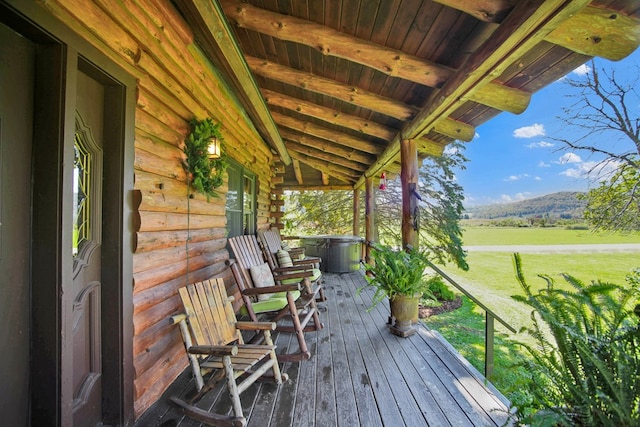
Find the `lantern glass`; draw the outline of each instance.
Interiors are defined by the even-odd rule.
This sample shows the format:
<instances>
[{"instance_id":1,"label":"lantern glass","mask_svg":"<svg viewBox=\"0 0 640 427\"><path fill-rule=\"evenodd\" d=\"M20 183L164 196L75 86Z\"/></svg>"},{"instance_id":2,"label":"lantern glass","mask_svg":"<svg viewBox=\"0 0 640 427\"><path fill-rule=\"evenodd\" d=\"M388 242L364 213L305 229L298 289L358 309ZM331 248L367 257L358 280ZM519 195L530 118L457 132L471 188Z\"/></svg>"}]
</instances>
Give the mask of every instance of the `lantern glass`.
<instances>
[{"instance_id":1,"label":"lantern glass","mask_svg":"<svg viewBox=\"0 0 640 427\"><path fill-rule=\"evenodd\" d=\"M220 158L221 156L221 149L219 140L214 137L210 139L208 147L208 154L209 158L214 159Z\"/></svg>"}]
</instances>

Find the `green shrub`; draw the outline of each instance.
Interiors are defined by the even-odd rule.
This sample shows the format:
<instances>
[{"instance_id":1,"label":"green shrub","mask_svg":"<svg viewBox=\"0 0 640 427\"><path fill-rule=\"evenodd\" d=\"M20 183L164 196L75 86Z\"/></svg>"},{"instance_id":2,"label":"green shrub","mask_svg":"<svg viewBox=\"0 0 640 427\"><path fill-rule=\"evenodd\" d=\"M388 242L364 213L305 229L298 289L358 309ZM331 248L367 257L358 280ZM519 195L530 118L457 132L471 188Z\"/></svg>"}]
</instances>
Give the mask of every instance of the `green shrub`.
<instances>
[{"instance_id":1,"label":"green shrub","mask_svg":"<svg viewBox=\"0 0 640 427\"><path fill-rule=\"evenodd\" d=\"M533 326L524 330L535 339L535 345L521 344L530 357L521 363L532 375L531 392L531 407L521 406L514 411L517 422L529 425L546 426L572 425L585 426L640 426L640 307L640 268L628 276L628 287L595 281L588 285L567 274L561 276L573 289L567 290L555 288L552 277L540 275L548 285L535 295L524 279L520 257L514 254L517 278L526 295L512 297L533 308L532 316Z\"/></svg>"},{"instance_id":2,"label":"green shrub","mask_svg":"<svg viewBox=\"0 0 640 427\"><path fill-rule=\"evenodd\" d=\"M451 301L455 300L456 296L454 292L450 290L448 286L440 275L435 275L423 278L427 292L422 296L425 298L433 298L442 301Z\"/></svg>"}]
</instances>

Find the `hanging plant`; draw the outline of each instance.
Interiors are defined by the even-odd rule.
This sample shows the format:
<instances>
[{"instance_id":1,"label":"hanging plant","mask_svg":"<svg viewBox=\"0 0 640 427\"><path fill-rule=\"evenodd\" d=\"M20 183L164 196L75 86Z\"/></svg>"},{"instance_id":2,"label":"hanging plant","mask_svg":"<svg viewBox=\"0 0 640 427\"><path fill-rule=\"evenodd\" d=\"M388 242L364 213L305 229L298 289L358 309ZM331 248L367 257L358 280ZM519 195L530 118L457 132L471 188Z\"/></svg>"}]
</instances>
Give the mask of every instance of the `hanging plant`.
<instances>
[{"instance_id":1,"label":"hanging plant","mask_svg":"<svg viewBox=\"0 0 640 427\"><path fill-rule=\"evenodd\" d=\"M203 120L198 120L194 119L190 121L191 133L187 136L183 150L186 156L184 167L188 174L188 178L192 187L197 191L207 195L207 198L212 197L219 197L215 190L223 184L223 175L226 169L228 163L224 152L221 147L219 158L211 158L209 152L209 146L213 138L217 139L218 144L222 145L223 140L219 123L215 124L211 118L207 118Z\"/></svg>"}]
</instances>

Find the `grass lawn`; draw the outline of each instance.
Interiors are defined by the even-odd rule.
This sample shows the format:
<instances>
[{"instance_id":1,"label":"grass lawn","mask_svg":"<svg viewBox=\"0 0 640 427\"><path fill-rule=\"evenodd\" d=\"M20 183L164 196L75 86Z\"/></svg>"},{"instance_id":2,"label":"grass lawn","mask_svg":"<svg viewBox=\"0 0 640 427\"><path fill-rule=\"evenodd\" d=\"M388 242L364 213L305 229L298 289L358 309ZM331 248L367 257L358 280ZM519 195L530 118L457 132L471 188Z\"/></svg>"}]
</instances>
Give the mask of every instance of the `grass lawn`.
<instances>
[{"instance_id":1,"label":"grass lawn","mask_svg":"<svg viewBox=\"0 0 640 427\"><path fill-rule=\"evenodd\" d=\"M511 295L524 294L516 280L512 254L507 252L469 252L467 259L471 269L466 273L450 265L444 270L469 292L517 330L530 324L530 309L512 299ZM546 286L546 282L536 275L545 274L554 278L557 286L568 287L559 274L567 273L585 282L596 280L624 284L626 275L632 270L640 267L640 253L578 253L521 254L525 278L533 288ZM640 242L640 237L606 235L598 237L583 231L552 229L526 228L508 229L492 227L474 227L468 239L465 231L464 242L469 245L492 244L510 245L543 244L556 244L631 243ZM463 307L453 312L435 316L425 320L427 326L439 332L465 357L480 371L484 372L484 311L464 297ZM514 341L521 340L530 341L526 335L520 334L513 335L496 321L496 333L495 376L491 380L508 398L517 403L527 400L527 384L530 378L527 372L513 367L523 355ZM535 236L530 241L526 236Z\"/></svg>"},{"instance_id":2,"label":"grass lawn","mask_svg":"<svg viewBox=\"0 0 640 427\"><path fill-rule=\"evenodd\" d=\"M486 226L464 226L464 233L463 240L465 245L543 245L566 244L599 244L622 243L640 243L640 233L626 235L607 233L601 233L597 234L587 230L570 230L558 227L550 227L546 228L534 227L515 228Z\"/></svg>"}]
</instances>

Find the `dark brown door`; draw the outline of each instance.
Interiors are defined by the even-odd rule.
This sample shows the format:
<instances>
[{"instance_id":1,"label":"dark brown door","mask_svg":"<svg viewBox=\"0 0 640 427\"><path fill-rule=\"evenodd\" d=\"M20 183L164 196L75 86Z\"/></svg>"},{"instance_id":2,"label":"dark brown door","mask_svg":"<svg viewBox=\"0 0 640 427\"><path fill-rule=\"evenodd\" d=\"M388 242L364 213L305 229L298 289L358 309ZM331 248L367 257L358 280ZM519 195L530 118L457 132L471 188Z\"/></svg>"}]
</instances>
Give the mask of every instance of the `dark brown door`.
<instances>
[{"instance_id":1,"label":"dark brown door","mask_svg":"<svg viewBox=\"0 0 640 427\"><path fill-rule=\"evenodd\" d=\"M30 223L32 130L33 112L33 86L35 47L31 43L0 23L0 326L0 424L10 426L29 426L29 365L30 355L29 346L30 328L29 281L31 228Z\"/></svg>"},{"instance_id":2,"label":"dark brown door","mask_svg":"<svg viewBox=\"0 0 640 427\"><path fill-rule=\"evenodd\" d=\"M77 75L77 90L75 126L73 182L73 217L72 228L65 231L72 234L73 248L73 298L72 307L68 307L73 313L72 333L73 341L73 426L95 426L102 418L102 348L101 330L102 326L101 303L102 281L101 251L102 237L103 128L104 106L104 88L101 83L79 71Z\"/></svg>"}]
</instances>

